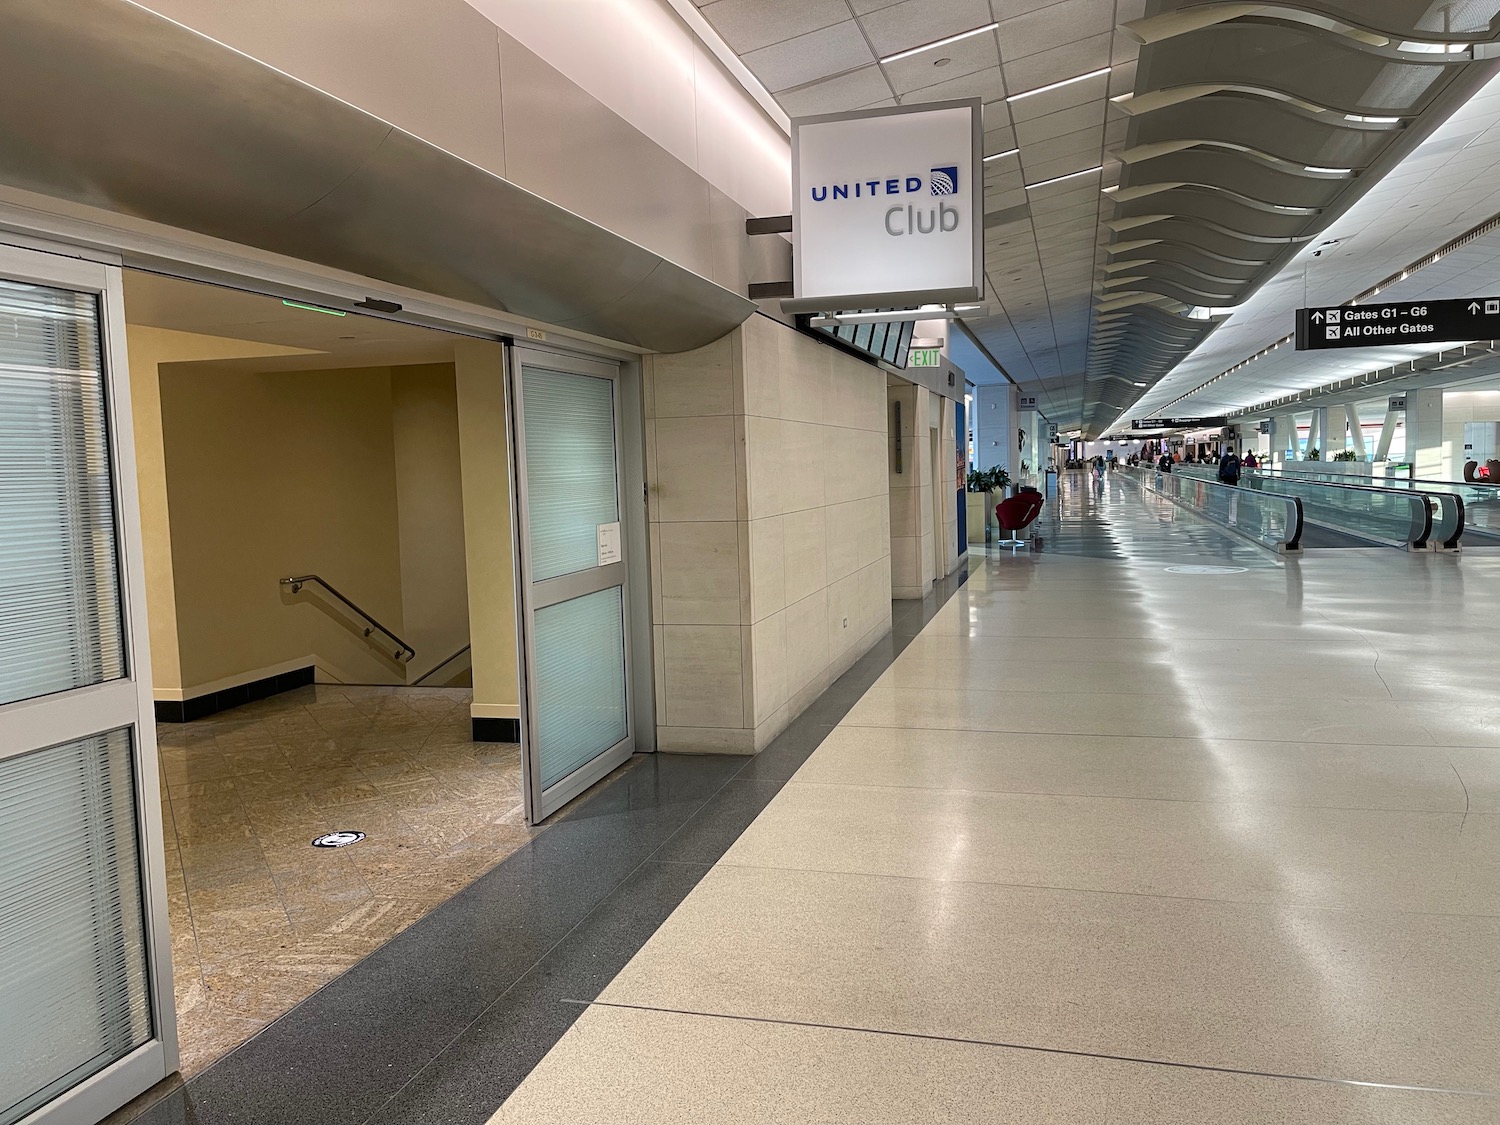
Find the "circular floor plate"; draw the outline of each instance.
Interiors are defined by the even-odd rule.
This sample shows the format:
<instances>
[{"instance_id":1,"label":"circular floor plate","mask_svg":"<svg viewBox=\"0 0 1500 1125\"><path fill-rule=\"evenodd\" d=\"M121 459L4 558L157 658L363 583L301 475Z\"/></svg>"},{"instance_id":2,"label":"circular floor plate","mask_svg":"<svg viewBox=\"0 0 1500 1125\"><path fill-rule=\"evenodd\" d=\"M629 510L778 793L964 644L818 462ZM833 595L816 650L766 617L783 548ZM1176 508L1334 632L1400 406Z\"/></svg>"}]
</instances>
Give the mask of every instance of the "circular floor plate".
<instances>
[{"instance_id":1,"label":"circular floor plate","mask_svg":"<svg viewBox=\"0 0 1500 1125\"><path fill-rule=\"evenodd\" d=\"M1243 567L1200 565L1184 565L1164 568L1169 573L1207 575L1242 573L1248 572L1248 568Z\"/></svg>"},{"instance_id":2,"label":"circular floor plate","mask_svg":"<svg viewBox=\"0 0 1500 1125\"><path fill-rule=\"evenodd\" d=\"M339 831L320 836L312 841L312 846L322 848L340 848L360 841L366 838L366 833L355 831Z\"/></svg>"}]
</instances>

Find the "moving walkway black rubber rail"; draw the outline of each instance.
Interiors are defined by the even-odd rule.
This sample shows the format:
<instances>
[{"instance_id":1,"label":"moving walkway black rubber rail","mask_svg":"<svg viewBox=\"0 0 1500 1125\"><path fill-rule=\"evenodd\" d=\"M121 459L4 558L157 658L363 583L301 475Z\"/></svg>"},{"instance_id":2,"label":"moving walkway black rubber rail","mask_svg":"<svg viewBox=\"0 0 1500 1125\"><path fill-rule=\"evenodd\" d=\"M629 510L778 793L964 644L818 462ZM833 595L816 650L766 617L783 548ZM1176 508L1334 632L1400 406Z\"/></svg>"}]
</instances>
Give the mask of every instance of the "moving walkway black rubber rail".
<instances>
[{"instance_id":1,"label":"moving walkway black rubber rail","mask_svg":"<svg viewBox=\"0 0 1500 1125\"><path fill-rule=\"evenodd\" d=\"M1278 482L1322 488L1329 488L1374 494L1421 498L1420 535L1408 542L1413 549L1421 549L1427 546L1435 531L1434 508L1446 513L1443 524L1436 529L1447 536L1442 541L1443 548L1452 549L1459 547L1464 532L1465 514L1462 498L1453 493L1394 487L1349 484L1320 478L1313 474L1293 475L1275 469L1268 473L1257 469L1246 471L1246 478L1274 484ZM1418 521L1413 521L1412 532L1418 533ZM1331 525L1336 530L1348 532L1347 528ZM1355 529L1353 535L1363 534Z\"/></svg>"},{"instance_id":2,"label":"moving walkway black rubber rail","mask_svg":"<svg viewBox=\"0 0 1500 1125\"><path fill-rule=\"evenodd\" d=\"M392 631L386 627L320 576L315 573L301 576L281 578L279 584L293 594L299 593L304 585L314 583L323 588L364 623L363 635L367 640L377 631L394 641L399 646L392 655L395 660L405 663L409 662L416 656L416 650Z\"/></svg>"}]
</instances>

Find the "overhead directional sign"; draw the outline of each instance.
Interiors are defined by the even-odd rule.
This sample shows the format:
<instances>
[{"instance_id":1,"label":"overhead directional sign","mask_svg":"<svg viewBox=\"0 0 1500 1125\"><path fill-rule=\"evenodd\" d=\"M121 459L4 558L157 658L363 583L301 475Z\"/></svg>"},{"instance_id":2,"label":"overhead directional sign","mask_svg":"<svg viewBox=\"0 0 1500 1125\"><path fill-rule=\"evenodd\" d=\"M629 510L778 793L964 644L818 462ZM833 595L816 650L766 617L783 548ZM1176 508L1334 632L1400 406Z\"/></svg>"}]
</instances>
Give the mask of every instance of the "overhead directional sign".
<instances>
[{"instance_id":1,"label":"overhead directional sign","mask_svg":"<svg viewBox=\"0 0 1500 1125\"><path fill-rule=\"evenodd\" d=\"M1193 418L1149 418L1132 420L1132 429L1137 430L1185 429L1200 429L1219 428L1227 425L1227 417Z\"/></svg>"},{"instance_id":2,"label":"overhead directional sign","mask_svg":"<svg viewBox=\"0 0 1500 1125\"><path fill-rule=\"evenodd\" d=\"M1475 297L1460 299L1302 309L1297 311L1296 350L1318 350L1500 339L1500 297Z\"/></svg>"}]
</instances>

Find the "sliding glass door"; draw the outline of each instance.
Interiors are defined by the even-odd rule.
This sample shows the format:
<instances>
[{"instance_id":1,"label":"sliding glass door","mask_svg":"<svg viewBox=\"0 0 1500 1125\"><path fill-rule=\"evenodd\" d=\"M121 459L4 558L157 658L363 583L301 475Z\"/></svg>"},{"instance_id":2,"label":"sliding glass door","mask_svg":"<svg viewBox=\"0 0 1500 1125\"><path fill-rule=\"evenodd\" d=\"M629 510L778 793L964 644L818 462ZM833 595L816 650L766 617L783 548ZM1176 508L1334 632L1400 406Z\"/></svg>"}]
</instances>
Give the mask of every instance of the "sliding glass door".
<instances>
[{"instance_id":1,"label":"sliding glass door","mask_svg":"<svg viewBox=\"0 0 1500 1125\"><path fill-rule=\"evenodd\" d=\"M619 365L515 347L508 366L516 431L515 452L522 571L523 699L523 772L529 821L538 822L628 758L634 747L630 700L628 570L622 520Z\"/></svg>"},{"instance_id":2,"label":"sliding glass door","mask_svg":"<svg viewBox=\"0 0 1500 1125\"><path fill-rule=\"evenodd\" d=\"M96 1120L177 1068L154 732L145 644L143 572L135 497L118 268L0 245L0 1061L0 1124Z\"/></svg>"}]
</instances>

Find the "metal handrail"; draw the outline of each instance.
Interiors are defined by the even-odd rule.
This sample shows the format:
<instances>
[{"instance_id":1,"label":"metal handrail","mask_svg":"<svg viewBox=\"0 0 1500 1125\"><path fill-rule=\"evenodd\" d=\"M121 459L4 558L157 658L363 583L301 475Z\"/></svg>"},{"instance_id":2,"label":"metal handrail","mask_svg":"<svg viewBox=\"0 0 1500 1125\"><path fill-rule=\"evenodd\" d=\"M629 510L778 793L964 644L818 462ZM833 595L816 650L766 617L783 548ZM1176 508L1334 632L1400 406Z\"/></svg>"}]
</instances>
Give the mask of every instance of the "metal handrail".
<instances>
[{"instance_id":1,"label":"metal handrail","mask_svg":"<svg viewBox=\"0 0 1500 1125\"><path fill-rule=\"evenodd\" d=\"M1366 484L1347 483L1319 474L1298 475L1296 471L1266 470L1258 468L1244 471L1242 479L1246 486L1259 491L1261 483L1324 489L1380 495L1399 496L1413 500L1410 528L1400 542L1371 535L1368 530L1348 527L1321 517L1315 512L1310 518L1312 522L1376 543L1418 549L1426 548L1435 535L1446 548L1458 548L1464 529L1464 508L1460 498L1452 494ZM1194 466L1183 474L1194 479L1213 480L1214 468Z\"/></svg>"},{"instance_id":2,"label":"metal handrail","mask_svg":"<svg viewBox=\"0 0 1500 1125\"><path fill-rule=\"evenodd\" d=\"M407 686L419 686L436 673L471 650L471 644L467 644L460 649L434 666Z\"/></svg>"},{"instance_id":3,"label":"metal handrail","mask_svg":"<svg viewBox=\"0 0 1500 1125\"><path fill-rule=\"evenodd\" d=\"M1295 553L1300 551L1305 522L1303 507L1299 498L1259 490L1247 492L1192 474L1163 473L1147 466L1126 470L1140 485L1195 513L1201 518L1240 535L1261 546L1274 550ZM1252 522L1251 517L1260 513L1244 510L1238 513L1243 519L1236 518L1236 500L1242 497L1250 504L1264 500L1274 501L1285 505L1283 537L1280 541L1250 533L1244 526ZM1189 482L1202 492L1205 486L1211 492L1228 501L1228 514L1217 512L1183 495L1183 485Z\"/></svg>"},{"instance_id":4,"label":"metal handrail","mask_svg":"<svg viewBox=\"0 0 1500 1125\"><path fill-rule=\"evenodd\" d=\"M405 663L409 662L416 656L416 650L391 630L386 627L319 575L311 574L301 576L280 578L279 584L293 594L299 593L305 584L315 582L366 623L362 635L368 639L377 630L394 641L399 647L392 655L393 659Z\"/></svg>"},{"instance_id":5,"label":"metal handrail","mask_svg":"<svg viewBox=\"0 0 1500 1125\"><path fill-rule=\"evenodd\" d=\"M1246 471L1247 478L1273 482L1279 478L1289 482L1319 487L1371 493L1399 494L1421 499L1425 518L1414 515L1411 533L1408 537L1409 545L1419 549L1426 546L1435 535L1446 549L1455 549L1460 546L1465 520L1463 500L1455 494L1450 493L1331 480L1317 474L1295 475L1291 472L1279 470L1268 471L1258 468ZM1435 509L1438 513L1438 519L1432 514Z\"/></svg>"}]
</instances>

